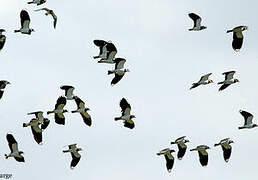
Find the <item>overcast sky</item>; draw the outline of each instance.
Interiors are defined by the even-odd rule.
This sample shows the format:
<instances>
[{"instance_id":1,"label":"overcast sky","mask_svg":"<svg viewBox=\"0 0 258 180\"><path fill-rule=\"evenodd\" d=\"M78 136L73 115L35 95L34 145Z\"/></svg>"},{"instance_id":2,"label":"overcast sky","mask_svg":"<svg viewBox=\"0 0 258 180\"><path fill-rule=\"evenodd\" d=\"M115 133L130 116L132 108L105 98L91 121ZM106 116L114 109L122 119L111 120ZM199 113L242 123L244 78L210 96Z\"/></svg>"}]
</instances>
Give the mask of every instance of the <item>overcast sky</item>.
<instances>
[{"instance_id":1,"label":"overcast sky","mask_svg":"<svg viewBox=\"0 0 258 180\"><path fill-rule=\"evenodd\" d=\"M224 179L257 179L258 145L257 141L258 129L238 130L244 121L238 110L243 109L254 114L254 121L258 122L258 87L257 78L258 56L257 47L258 25L257 1L223 0L214 1L200 0L191 1L151 0L89 0L65 1L49 0L42 6L27 5L25 0L0 0L0 27L6 30L7 41L0 55L0 79L11 81L0 102L0 148L1 154L0 173L12 173L14 179L31 179L96 180L100 179L111 180L117 179L130 180L135 179L142 180L173 179L192 180L207 179L211 180ZM66 114L66 126L55 125L53 115L46 116L52 121L43 134L43 146L38 145L34 140L30 128L23 128L21 123L30 121L32 117L25 115L29 112L41 110L45 112L53 109L57 98L65 93L58 87L64 84L73 85L75 89L74 93L82 99L91 110L93 124L91 128L84 124L79 114ZM159 150L170 147L170 142L183 135L189 139L188 150L202 144L210 145L208 166L204 168L199 164L197 152L187 152L182 161L176 159L172 173L167 172L164 158L156 155ZM109 86L113 76L108 76L107 71L114 68L114 65L98 64L92 57L98 54L98 49L93 43L94 39L112 40L118 50L117 57L126 58L125 67L131 69L118 84L113 87ZM216 82L224 79L222 72L236 70L235 77L241 81L218 93L219 86L215 83L188 91L191 84L207 73L212 72L211 79ZM124 96L132 106L132 114L136 115L134 130L124 128L122 122L115 122L114 117L120 115L119 101ZM12 159L5 160L4 154L10 152L6 138L8 132L12 133L18 142L20 150L24 151L25 163L19 163ZM244 45L239 53L234 52L231 46L232 34L226 34L226 30L241 25L247 25L250 29L244 32ZM19 29L20 25L19 13L23 9L27 9L31 19L31 26L35 31L31 36L13 33L14 29ZM71 154L63 154L64 146L78 142L78 146L84 149L81 153L81 160L74 170L70 170ZM212 146L227 136L234 140L232 156L228 164L224 162L221 148ZM202 16L203 24L209 28L200 32L188 32L194 24L187 15L191 11ZM52 17L32 10L42 7L47 7L54 10L58 18L57 29L53 28ZM68 101L66 108L70 111L76 109L74 101Z\"/></svg>"}]
</instances>

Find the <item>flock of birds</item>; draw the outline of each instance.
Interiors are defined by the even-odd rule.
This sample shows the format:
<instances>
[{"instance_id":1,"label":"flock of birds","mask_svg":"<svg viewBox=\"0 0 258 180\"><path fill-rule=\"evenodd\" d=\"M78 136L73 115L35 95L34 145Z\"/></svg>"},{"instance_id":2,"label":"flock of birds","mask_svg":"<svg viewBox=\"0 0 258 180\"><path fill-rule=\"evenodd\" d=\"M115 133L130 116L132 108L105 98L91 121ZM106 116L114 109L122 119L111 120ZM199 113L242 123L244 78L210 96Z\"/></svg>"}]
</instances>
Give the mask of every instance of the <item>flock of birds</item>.
<instances>
[{"instance_id":1,"label":"flock of birds","mask_svg":"<svg viewBox=\"0 0 258 180\"><path fill-rule=\"evenodd\" d=\"M88 126L92 126L92 120L90 115L88 112L90 109L86 107L85 102L76 95L73 92L75 88L69 85L63 85L59 88L65 91L65 95L58 98L54 107L51 111L47 111L47 114L54 114L55 123L59 125L65 125L65 118L64 114L68 112L65 108L67 100L76 102L77 109L70 112L72 113L80 113L84 123ZM111 82L112 86L118 83L129 70L123 67L126 61L124 58L116 58L117 48L111 41L99 40L94 40L93 42L99 49L99 55L92 57L95 59L100 59L97 63L115 64L115 68L108 71L108 75L114 74L114 77ZM43 111L29 112L28 115L32 115L36 116L27 123L23 123L23 127L30 127L35 141L39 144L42 144L43 139L42 134L51 121L43 116ZM136 116L131 114L131 106L124 97L120 100L121 116L113 118L115 121L122 120L126 128L132 129L136 126L133 120ZM8 133L6 136L11 153L5 155L6 159L12 157L19 162L25 162L23 155L23 151L19 150L17 142L12 134ZM243 31L247 30L247 26L239 26L227 31L227 33L233 32L233 39L232 46L235 51L239 51L241 49L243 42ZM29 13L25 10L21 10L20 15L21 25L20 29L14 31L15 33L19 32L23 34L31 35L34 29L30 28L30 18ZM77 144L72 144L68 146L68 150L63 150L63 153L71 153L72 159L69 167L74 168L80 160L81 156L79 153L82 149L77 147ZM234 142L229 138L225 138L213 146L222 146L224 160L228 162L230 158L232 150L232 148L230 144ZM207 150L211 148L206 145L200 145L189 151L198 151L200 164L203 166L208 166L208 154ZM188 140L183 136L170 143L178 146L177 158L181 160L186 153ZM166 148L157 153L157 155L164 155L168 172L171 172L174 164L174 158L172 154L175 150L168 148ZM221 91L225 89L229 86L240 81L234 78L235 71L230 71L228 72L224 72L225 80L218 83L222 86L218 89ZM256 127L258 126L252 122L253 116L252 114L244 110L240 110L240 114L244 117L245 121L244 125L238 129L248 129ZM202 18L194 13L188 13L189 17L193 20L194 24L193 28L189 29L189 31L200 31L206 29L207 27L201 25ZM202 85L212 84L214 80L208 79L212 73L207 74L202 76L199 81L192 84L190 90ZM54 22L54 28L56 28L57 21L57 17L54 12L54 11L47 8L42 8L34 11L39 11L43 10L46 11L45 15L52 15ZM3 33L5 29L0 29L0 51L4 46L7 37ZM7 84L11 83L3 79L0 83L0 100L2 97ZM29 4L41 5L45 3L45 0L34 0L27 3Z\"/></svg>"}]
</instances>

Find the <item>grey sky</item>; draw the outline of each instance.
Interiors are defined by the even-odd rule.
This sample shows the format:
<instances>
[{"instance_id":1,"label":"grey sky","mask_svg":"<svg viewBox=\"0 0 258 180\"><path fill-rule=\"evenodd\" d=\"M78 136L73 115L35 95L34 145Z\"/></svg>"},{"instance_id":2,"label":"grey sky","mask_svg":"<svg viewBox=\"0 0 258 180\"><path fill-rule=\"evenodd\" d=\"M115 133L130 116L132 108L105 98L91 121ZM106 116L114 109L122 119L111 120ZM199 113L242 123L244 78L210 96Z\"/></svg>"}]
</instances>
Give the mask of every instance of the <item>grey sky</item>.
<instances>
[{"instance_id":1,"label":"grey sky","mask_svg":"<svg viewBox=\"0 0 258 180\"><path fill-rule=\"evenodd\" d=\"M200 0L193 1L149 0L132 0L128 1L110 0L62 1L50 0L40 7L47 7L54 10L58 17L57 30L53 29L52 17L45 17L44 12L33 12L39 6L27 5L25 0L0 0L0 27L6 29L7 42L0 54L0 79L6 79L11 82L0 102L0 144L1 154L0 173L13 173L13 179L74 179L108 180L121 179L126 180L137 179L141 180L172 179L230 179L239 180L244 178L257 179L256 171L258 158L257 129L240 131L236 128L244 122L238 111L242 109L247 110L255 116L254 121L258 122L258 112L257 108L258 90L257 80L258 74L257 33L257 1L227 0L210 1ZM30 128L23 128L21 123L29 121L31 117L26 115L29 112L39 110L47 111L53 108L57 98L64 93L58 88L63 84L72 85L76 88L74 92L85 101L90 110L93 121L91 129L84 124L79 114L66 114L66 126L55 125L53 116L47 116L51 121L50 127L43 134L43 146L37 145L32 136ZM182 161L176 160L171 174L167 173L164 158L156 156L156 152L170 146L169 142L185 134L190 141L189 149L201 144L206 144L210 146L208 167L202 168L198 161L198 153L188 151ZM113 65L98 64L91 58L99 52L93 43L94 39L112 40L118 49L117 57L123 57L127 59L125 67L131 69L117 85L111 88L110 83L113 77L107 75L107 71L114 68ZM218 92L219 86L215 84L199 87L189 92L190 85L199 79L202 74L213 72L211 78L217 82L225 78L220 74L229 70L236 70L235 77L241 81L222 92ZM132 106L132 113L136 115L135 123L136 127L132 130L123 127L122 122L116 122L112 119L120 113L119 101L124 96ZM19 163L12 159L4 160L4 154L9 152L5 135L11 131L19 144L19 148L25 152L25 164ZM247 25L250 29L244 32L245 39L240 53L235 53L231 47L232 34L226 34L226 30L239 25ZM69 166L71 159L70 155L62 153L63 146L75 142L84 149L81 160L74 170L70 170ZM31 19L31 26L36 31L30 36L12 33L20 26L19 12L24 8L28 9ZM228 164L224 162L221 148L213 148L214 143L225 137L230 137L234 140L232 156ZM203 18L203 22L208 28L201 32L188 32L193 24L186 14L190 12L198 13ZM76 108L75 102L68 101L67 109L71 111Z\"/></svg>"}]
</instances>

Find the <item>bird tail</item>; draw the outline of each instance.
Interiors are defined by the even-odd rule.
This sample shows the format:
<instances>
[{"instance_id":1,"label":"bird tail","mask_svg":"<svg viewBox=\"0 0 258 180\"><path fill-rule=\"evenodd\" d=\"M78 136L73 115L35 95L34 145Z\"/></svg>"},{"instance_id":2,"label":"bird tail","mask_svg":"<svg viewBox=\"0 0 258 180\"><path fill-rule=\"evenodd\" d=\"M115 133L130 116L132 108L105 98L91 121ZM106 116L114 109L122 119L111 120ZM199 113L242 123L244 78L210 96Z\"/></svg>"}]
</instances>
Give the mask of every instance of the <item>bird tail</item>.
<instances>
[{"instance_id":1,"label":"bird tail","mask_svg":"<svg viewBox=\"0 0 258 180\"><path fill-rule=\"evenodd\" d=\"M95 56L92 58L96 59L100 57L101 56Z\"/></svg>"},{"instance_id":2,"label":"bird tail","mask_svg":"<svg viewBox=\"0 0 258 180\"><path fill-rule=\"evenodd\" d=\"M227 30L227 33L233 32L233 30Z\"/></svg>"},{"instance_id":3,"label":"bird tail","mask_svg":"<svg viewBox=\"0 0 258 180\"><path fill-rule=\"evenodd\" d=\"M109 70L108 73L108 75L113 74L115 72L113 70Z\"/></svg>"},{"instance_id":4,"label":"bird tail","mask_svg":"<svg viewBox=\"0 0 258 180\"><path fill-rule=\"evenodd\" d=\"M219 143L215 144L213 145L215 146L219 146L221 144Z\"/></svg>"},{"instance_id":5,"label":"bird tail","mask_svg":"<svg viewBox=\"0 0 258 180\"><path fill-rule=\"evenodd\" d=\"M115 117L114 120L116 121L122 119L119 117Z\"/></svg>"},{"instance_id":6,"label":"bird tail","mask_svg":"<svg viewBox=\"0 0 258 180\"><path fill-rule=\"evenodd\" d=\"M71 111L71 113L75 113L79 111L75 110L73 111Z\"/></svg>"},{"instance_id":7,"label":"bird tail","mask_svg":"<svg viewBox=\"0 0 258 180\"><path fill-rule=\"evenodd\" d=\"M244 129L244 127L238 127L238 129Z\"/></svg>"},{"instance_id":8,"label":"bird tail","mask_svg":"<svg viewBox=\"0 0 258 180\"><path fill-rule=\"evenodd\" d=\"M48 114L54 113L54 111L47 111L47 115Z\"/></svg>"},{"instance_id":9,"label":"bird tail","mask_svg":"<svg viewBox=\"0 0 258 180\"><path fill-rule=\"evenodd\" d=\"M28 4L32 4L33 2L32 0L31 2L27 2Z\"/></svg>"},{"instance_id":10,"label":"bird tail","mask_svg":"<svg viewBox=\"0 0 258 180\"><path fill-rule=\"evenodd\" d=\"M63 153L68 153L70 151L66 150L63 150Z\"/></svg>"},{"instance_id":11,"label":"bird tail","mask_svg":"<svg viewBox=\"0 0 258 180\"><path fill-rule=\"evenodd\" d=\"M195 29L188 29L189 31L193 31Z\"/></svg>"},{"instance_id":12,"label":"bird tail","mask_svg":"<svg viewBox=\"0 0 258 180\"><path fill-rule=\"evenodd\" d=\"M20 30L14 30L15 34L16 33L20 32Z\"/></svg>"}]
</instances>

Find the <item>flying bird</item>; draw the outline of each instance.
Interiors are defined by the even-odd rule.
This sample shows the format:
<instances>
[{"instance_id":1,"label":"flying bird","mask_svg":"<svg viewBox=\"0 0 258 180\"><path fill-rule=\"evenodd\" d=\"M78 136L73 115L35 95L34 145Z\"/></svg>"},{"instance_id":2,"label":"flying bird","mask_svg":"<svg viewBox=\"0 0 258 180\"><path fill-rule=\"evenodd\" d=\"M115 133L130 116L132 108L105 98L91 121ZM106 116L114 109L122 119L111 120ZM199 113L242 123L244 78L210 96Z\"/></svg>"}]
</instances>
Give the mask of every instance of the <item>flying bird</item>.
<instances>
[{"instance_id":1,"label":"flying bird","mask_svg":"<svg viewBox=\"0 0 258 180\"><path fill-rule=\"evenodd\" d=\"M9 84L11 83L5 80L1 80L0 83L0 100L2 98L4 91L5 88L7 84Z\"/></svg>"},{"instance_id":2,"label":"flying bird","mask_svg":"<svg viewBox=\"0 0 258 180\"><path fill-rule=\"evenodd\" d=\"M208 154L206 150L211 148L207 147L209 146L204 145L200 145L198 146L194 149L189 150L192 151L198 151L199 156L199 160L202 166L207 166L208 164Z\"/></svg>"},{"instance_id":3,"label":"flying bird","mask_svg":"<svg viewBox=\"0 0 258 180\"><path fill-rule=\"evenodd\" d=\"M192 88L191 86L190 90L199 86L200 85L206 85L214 82L210 79L209 80L209 76L213 73L209 73L207 74L202 76L198 82L192 84Z\"/></svg>"},{"instance_id":4,"label":"flying bird","mask_svg":"<svg viewBox=\"0 0 258 180\"><path fill-rule=\"evenodd\" d=\"M239 82L239 80L237 79L233 79L233 77L236 71L230 71L222 73L222 75L225 75L225 80L221 82L217 83L219 84L223 84L222 85L219 89L219 91L221 91L225 89L232 84L237 83L235 82Z\"/></svg>"},{"instance_id":5,"label":"flying bird","mask_svg":"<svg viewBox=\"0 0 258 180\"><path fill-rule=\"evenodd\" d=\"M74 96L75 96L73 93L73 92L75 88L73 86L67 85L62 85L60 88L60 89L65 90L65 95L68 101L69 100L74 100Z\"/></svg>"},{"instance_id":6,"label":"flying bird","mask_svg":"<svg viewBox=\"0 0 258 180\"><path fill-rule=\"evenodd\" d=\"M130 113L131 111L131 107L130 105L125 98L122 98L120 102L121 112L122 112L122 116L118 117L115 117L115 121L122 120L124 121L124 127L126 127L132 129L135 127L134 121L131 119L136 118L135 115L131 115Z\"/></svg>"},{"instance_id":7,"label":"flying bird","mask_svg":"<svg viewBox=\"0 0 258 180\"><path fill-rule=\"evenodd\" d=\"M42 111L38 111L34 112L31 112L26 115L35 115L36 119L38 119L41 127L39 127L43 130L45 130L48 126L50 122L50 120L46 118L44 118L43 113Z\"/></svg>"},{"instance_id":8,"label":"flying bird","mask_svg":"<svg viewBox=\"0 0 258 180\"><path fill-rule=\"evenodd\" d=\"M30 35L32 31L33 33L34 31L34 29L32 29L28 26L30 26L30 18L28 12L26 10L22 10L20 13L21 27L19 30L14 30L15 33L20 32L23 34L27 34Z\"/></svg>"},{"instance_id":9,"label":"flying bird","mask_svg":"<svg viewBox=\"0 0 258 180\"><path fill-rule=\"evenodd\" d=\"M55 107L56 108L52 111L48 111L47 114L55 113L53 114L55 114L54 119L55 117L55 121L56 123L61 125L65 125L65 117L63 113L68 112L67 110L63 109L66 104L66 98L62 96L60 96L57 100Z\"/></svg>"},{"instance_id":10,"label":"flying bird","mask_svg":"<svg viewBox=\"0 0 258 180\"><path fill-rule=\"evenodd\" d=\"M200 16L194 13L189 13L188 16L194 21L194 25L193 28L189 29L189 31L198 31L208 28L205 26L201 26L201 22L202 20Z\"/></svg>"},{"instance_id":11,"label":"flying bird","mask_svg":"<svg viewBox=\"0 0 258 180\"><path fill-rule=\"evenodd\" d=\"M253 119L253 115L250 113L246 111L242 110L239 111L242 116L243 116L245 121L243 126L238 128L239 129L250 129L258 126L258 125L253 123L252 121Z\"/></svg>"},{"instance_id":12,"label":"flying bird","mask_svg":"<svg viewBox=\"0 0 258 180\"><path fill-rule=\"evenodd\" d=\"M85 103L77 96L74 96L74 99L77 105L77 110L71 112L73 113L77 113L77 112L81 114L81 118L82 117L85 124L89 126L91 126L92 122L91 117L88 113L87 111L91 110L90 109L85 107Z\"/></svg>"},{"instance_id":13,"label":"flying bird","mask_svg":"<svg viewBox=\"0 0 258 180\"><path fill-rule=\"evenodd\" d=\"M108 75L113 74L115 74L115 77L112 79L111 84L112 86L119 82L123 77L126 72L130 72L129 69L124 69L124 64L126 61L125 59L121 58L118 58L114 59L115 64L115 68L114 70L110 70L108 71Z\"/></svg>"},{"instance_id":14,"label":"flying bird","mask_svg":"<svg viewBox=\"0 0 258 180\"><path fill-rule=\"evenodd\" d=\"M114 59L116 54L117 54L117 50L114 44L110 41L107 42L103 40L94 40L93 43L97 46L99 47L99 54L100 55L92 57L95 59L100 58L102 59L97 62L100 63L107 63L111 64L116 63L112 60Z\"/></svg>"},{"instance_id":15,"label":"flying bird","mask_svg":"<svg viewBox=\"0 0 258 180\"><path fill-rule=\"evenodd\" d=\"M222 147L224 160L227 162L228 162L231 155L232 149L231 145L229 144L234 143L230 138L227 138L220 141L220 142L215 144L214 146L218 146L220 145Z\"/></svg>"},{"instance_id":16,"label":"flying bird","mask_svg":"<svg viewBox=\"0 0 258 180\"><path fill-rule=\"evenodd\" d=\"M171 153L175 152L175 150L167 148L165 149L164 149L157 153L158 156L163 155L164 155L164 156L166 160L166 166L169 173L170 173L173 167L174 163L174 158L172 154Z\"/></svg>"},{"instance_id":17,"label":"flying bird","mask_svg":"<svg viewBox=\"0 0 258 180\"><path fill-rule=\"evenodd\" d=\"M42 8L40 9L34 10L37 11L45 10L46 12L45 14L46 16L51 15L53 18L54 22L53 23L55 29L56 27L57 21L57 17L53 10L47 9L49 8Z\"/></svg>"},{"instance_id":18,"label":"flying bird","mask_svg":"<svg viewBox=\"0 0 258 180\"><path fill-rule=\"evenodd\" d=\"M248 27L246 26L239 26L232 29L233 30L228 30L227 33L233 32L233 36L232 47L236 52L240 51L240 50L242 46L244 37L242 32L248 29Z\"/></svg>"},{"instance_id":19,"label":"flying bird","mask_svg":"<svg viewBox=\"0 0 258 180\"><path fill-rule=\"evenodd\" d=\"M5 32L5 30L4 29L0 29L0 52L4 46L4 45L6 41L6 36L1 33Z\"/></svg>"},{"instance_id":20,"label":"flying bird","mask_svg":"<svg viewBox=\"0 0 258 180\"><path fill-rule=\"evenodd\" d=\"M34 0L27 3L30 4L36 4L38 6L45 3L47 1L45 0Z\"/></svg>"},{"instance_id":21,"label":"flying bird","mask_svg":"<svg viewBox=\"0 0 258 180\"><path fill-rule=\"evenodd\" d=\"M72 156L72 160L70 164L70 168L72 169L77 165L80 160L81 156L78 152L83 150L81 148L77 148L77 144L72 144L68 146L69 148L68 150L64 150L63 153L67 153L70 152Z\"/></svg>"},{"instance_id":22,"label":"flying bird","mask_svg":"<svg viewBox=\"0 0 258 180\"><path fill-rule=\"evenodd\" d=\"M34 137L34 139L38 144L42 145L42 130L39 126L40 123L41 125L41 123L38 119L34 118L28 123L23 123L23 127L26 127L31 126L32 133Z\"/></svg>"},{"instance_id":23,"label":"flying bird","mask_svg":"<svg viewBox=\"0 0 258 180\"><path fill-rule=\"evenodd\" d=\"M184 143L186 143L190 141L184 138L187 136L183 136L175 140L175 142L171 142L171 144L177 144L179 150L177 154L178 159L181 160L185 154L187 147L188 146Z\"/></svg>"},{"instance_id":24,"label":"flying bird","mask_svg":"<svg viewBox=\"0 0 258 180\"><path fill-rule=\"evenodd\" d=\"M8 142L9 147L11 151L11 153L9 154L5 154L5 158L8 159L10 157L14 157L16 161L21 162L25 162L24 157L21 155L25 153L23 151L19 151L18 148L18 144L16 140L15 139L12 134L7 134L6 138Z\"/></svg>"}]
</instances>

